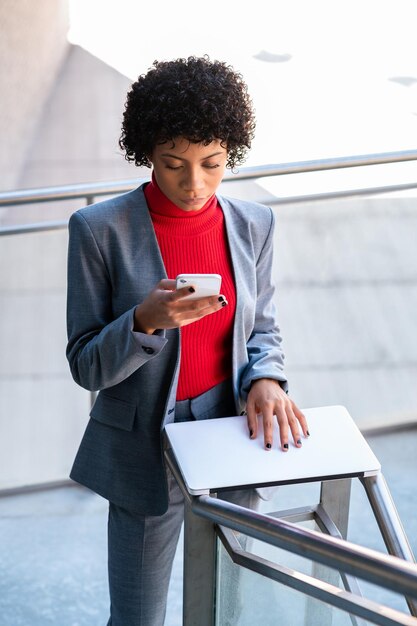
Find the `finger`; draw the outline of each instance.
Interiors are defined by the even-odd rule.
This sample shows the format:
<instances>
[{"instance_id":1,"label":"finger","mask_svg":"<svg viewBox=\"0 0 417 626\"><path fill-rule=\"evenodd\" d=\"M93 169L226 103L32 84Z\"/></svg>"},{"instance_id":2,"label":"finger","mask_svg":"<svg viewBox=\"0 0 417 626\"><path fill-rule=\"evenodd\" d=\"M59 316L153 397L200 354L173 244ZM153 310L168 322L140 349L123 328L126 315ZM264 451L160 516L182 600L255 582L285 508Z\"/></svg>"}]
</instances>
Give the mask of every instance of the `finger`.
<instances>
[{"instance_id":1,"label":"finger","mask_svg":"<svg viewBox=\"0 0 417 626\"><path fill-rule=\"evenodd\" d=\"M176 302L176 308L177 312L183 321L194 319L199 319L205 316L220 310L228 304L227 300L225 300L223 296L216 296L214 297L206 297L199 299L188 301L184 299Z\"/></svg>"},{"instance_id":2,"label":"finger","mask_svg":"<svg viewBox=\"0 0 417 626\"><path fill-rule=\"evenodd\" d=\"M273 412L272 405L265 404L262 408L263 421L264 439L265 448L269 451L272 447L273 441Z\"/></svg>"},{"instance_id":3,"label":"finger","mask_svg":"<svg viewBox=\"0 0 417 626\"><path fill-rule=\"evenodd\" d=\"M218 311L222 308L222 306L214 308L206 309L197 313L196 311L186 311L179 314L175 315L175 326L182 327L189 325L200 320L204 317Z\"/></svg>"},{"instance_id":4,"label":"finger","mask_svg":"<svg viewBox=\"0 0 417 626\"><path fill-rule=\"evenodd\" d=\"M276 413L279 429L280 435L281 449L284 451L288 451L289 447L289 433L288 420L287 415L285 411L284 406L276 407Z\"/></svg>"},{"instance_id":5,"label":"finger","mask_svg":"<svg viewBox=\"0 0 417 626\"><path fill-rule=\"evenodd\" d=\"M223 293L218 295L215 295L198 297L188 298L182 303L186 307L188 306L203 308L216 305L220 302L220 303L227 302L227 300ZM184 299L186 296L190 296L190 293L194 293L194 286L189 286L180 289L175 292L175 299L178 300Z\"/></svg>"},{"instance_id":6,"label":"finger","mask_svg":"<svg viewBox=\"0 0 417 626\"><path fill-rule=\"evenodd\" d=\"M204 314L213 312L219 310L224 307L228 305L228 302L224 296L225 295L220 294L219 296L208 296L194 300L194 304L195 308L200 310Z\"/></svg>"},{"instance_id":7,"label":"finger","mask_svg":"<svg viewBox=\"0 0 417 626\"><path fill-rule=\"evenodd\" d=\"M292 401L292 408L295 415L297 419L300 424L302 431L305 437L309 437L310 435L308 424L305 416L299 408Z\"/></svg>"},{"instance_id":8,"label":"finger","mask_svg":"<svg viewBox=\"0 0 417 626\"><path fill-rule=\"evenodd\" d=\"M167 279L161 279L157 286L158 289L164 290L175 291L176 287L176 282L175 280Z\"/></svg>"},{"instance_id":9,"label":"finger","mask_svg":"<svg viewBox=\"0 0 417 626\"><path fill-rule=\"evenodd\" d=\"M177 289L174 291L172 291L171 298L172 301L178 301L182 299L183 299L191 294L195 293L195 287L191 285L188 285L188 286ZM174 288L175 290L175 285Z\"/></svg>"},{"instance_id":10,"label":"finger","mask_svg":"<svg viewBox=\"0 0 417 626\"><path fill-rule=\"evenodd\" d=\"M294 413L292 406L290 405L286 406L286 410L287 418L289 426L294 442L295 446L299 448L302 446L301 436L299 427L299 423Z\"/></svg>"},{"instance_id":11,"label":"finger","mask_svg":"<svg viewBox=\"0 0 417 626\"><path fill-rule=\"evenodd\" d=\"M249 395L247 404L246 408L247 416L247 421L250 439L256 439L258 432L258 423L256 407L254 401L252 401L250 395Z\"/></svg>"}]
</instances>

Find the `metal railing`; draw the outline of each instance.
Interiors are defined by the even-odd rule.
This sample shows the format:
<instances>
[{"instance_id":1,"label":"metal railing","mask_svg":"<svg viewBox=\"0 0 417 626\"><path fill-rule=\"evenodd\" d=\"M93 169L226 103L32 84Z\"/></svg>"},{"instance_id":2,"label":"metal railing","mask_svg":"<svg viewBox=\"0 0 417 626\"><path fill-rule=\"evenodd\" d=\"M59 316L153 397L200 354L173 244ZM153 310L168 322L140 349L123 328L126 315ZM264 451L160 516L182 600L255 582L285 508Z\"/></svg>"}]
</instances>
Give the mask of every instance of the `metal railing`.
<instances>
[{"instance_id":1,"label":"metal railing","mask_svg":"<svg viewBox=\"0 0 417 626\"><path fill-rule=\"evenodd\" d=\"M275 514L262 514L208 495L190 496L172 450L167 449L165 453L166 460L185 497L184 626L198 622L200 626L212 626L215 622L213 598L216 592L215 535L220 539L234 563L350 614L352 623L358 626L365 620L381 626L417 626L417 566L386 484L382 474L361 478L389 553L385 554L344 540L330 512L333 507L336 518L341 509L345 509L337 523L347 521L350 492L350 479L325 482L327 494L319 505L310 509L307 517L305 506L297 511L298 515L285 516L286 511ZM331 583L256 556L242 548L232 530L338 571L345 585L344 590ZM405 596L411 616L362 596L356 577ZM327 534L301 527L292 521L286 521L285 517L302 520L314 519ZM316 626L316 616L310 614L306 623Z\"/></svg>"},{"instance_id":2,"label":"metal railing","mask_svg":"<svg viewBox=\"0 0 417 626\"><path fill-rule=\"evenodd\" d=\"M314 160L241 168L238 172L226 174L224 181L228 185L235 182L255 180L265 178L343 169L411 162L417 162L417 150L404 151ZM15 211L18 215L19 206L76 200L83 200L88 205L104 197L113 196L130 191L149 178L136 178L119 181L103 182L57 186L44 188L0 192L0 209L11 208L14 212L7 216L9 223ZM268 198L266 203L273 206L298 202L306 202L361 195L378 194L417 188L417 182L413 182L332 192L280 198ZM36 223L16 223L1 226L0 218L0 236L7 236L65 230L69 220L47 220ZM386 432L403 428L410 428L410 421L405 424L399 423L387 426L377 427L378 432ZM368 434L373 434L375 429L369 429Z\"/></svg>"},{"instance_id":3,"label":"metal railing","mask_svg":"<svg viewBox=\"0 0 417 626\"><path fill-rule=\"evenodd\" d=\"M325 159L312 160L280 164L274 164L242 168L234 173L227 173L224 179L225 183L251 180L268 177L315 172L417 161L417 150L402 151ZM54 187L4 192L0 193L0 208L39 203L84 199L87 205L92 203L98 198L105 196L111 196L130 191L149 179L147 177L104 183L95 183L68 185ZM283 204L365 195L395 192L417 188L417 182L412 182L392 185L386 185L324 193L278 198L272 201L268 199L268 204ZM61 229L67 228L67 221L61 220L20 225L4 226L0 228L0 236L12 235Z\"/></svg>"},{"instance_id":4,"label":"metal railing","mask_svg":"<svg viewBox=\"0 0 417 626\"><path fill-rule=\"evenodd\" d=\"M411 607L417 606L417 569L415 565L398 558L355 545L337 537L324 535L272 517L249 511L235 505L206 496L191 498L185 494L191 513L203 523L222 525L286 550L398 592L408 597ZM417 619L386 607L382 610L379 604L356 596L349 591L343 591L334 586L300 574L296 578L284 568L256 558L235 546L236 562L311 596L382 626L401 624L405 626L417 626ZM417 160L417 151L408 151L243 168L238 173L227 173L224 182L251 180L267 177L375 165L383 165ZM68 200L85 199L86 204L92 204L97 198L128 192L148 178L141 178L116 182L84 184L6 192L0 193L0 208ZM383 193L417 188L417 181L404 184L389 185L301 196L274 200L271 204L298 202ZM68 220L61 220L0 227L1 236L66 229ZM378 490L376 497L369 485L369 495L374 507L389 507L389 503ZM218 527L218 535L226 544L227 532ZM394 545L395 552L407 547Z\"/></svg>"}]
</instances>

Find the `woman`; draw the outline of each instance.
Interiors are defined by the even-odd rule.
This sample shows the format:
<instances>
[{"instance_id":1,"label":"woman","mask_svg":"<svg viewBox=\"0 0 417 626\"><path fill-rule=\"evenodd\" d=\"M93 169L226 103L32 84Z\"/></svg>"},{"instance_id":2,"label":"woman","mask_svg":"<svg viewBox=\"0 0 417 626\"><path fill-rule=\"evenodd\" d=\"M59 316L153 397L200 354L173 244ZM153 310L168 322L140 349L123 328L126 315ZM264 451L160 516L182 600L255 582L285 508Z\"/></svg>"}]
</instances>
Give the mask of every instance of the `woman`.
<instances>
[{"instance_id":1,"label":"woman","mask_svg":"<svg viewBox=\"0 0 417 626\"><path fill-rule=\"evenodd\" d=\"M120 143L129 161L152 167L152 181L129 193L77 211L70 220L68 275L68 359L74 380L86 389L100 390L70 476L109 500L109 574L112 626L163 625L171 566L182 521L183 501L177 484L164 464L161 433L166 422L229 416L246 410L250 438L258 437L257 414L262 414L265 449L271 451L273 419L278 419L281 451L288 451L290 435L299 448L302 434L308 436L305 417L287 395L280 338L275 316L271 270L274 219L271 209L260 205L215 195L226 169L242 162L251 143L255 126L251 102L241 76L226 64L204 58L191 58L157 63L134 83L128 94ZM222 277L222 295L189 300L190 288L176 289L175 277L181 273L219 273ZM244 506L257 506L253 491L228 496Z\"/></svg>"}]
</instances>

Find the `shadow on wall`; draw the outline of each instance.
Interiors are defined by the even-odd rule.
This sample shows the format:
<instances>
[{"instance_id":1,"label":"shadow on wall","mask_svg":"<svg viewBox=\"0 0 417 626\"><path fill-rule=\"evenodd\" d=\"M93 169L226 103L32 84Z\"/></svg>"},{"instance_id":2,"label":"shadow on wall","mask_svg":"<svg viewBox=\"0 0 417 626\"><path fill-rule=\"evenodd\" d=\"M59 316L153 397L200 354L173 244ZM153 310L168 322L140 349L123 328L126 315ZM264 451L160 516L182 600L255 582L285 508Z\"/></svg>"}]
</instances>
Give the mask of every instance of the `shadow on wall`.
<instances>
[{"instance_id":1,"label":"shadow on wall","mask_svg":"<svg viewBox=\"0 0 417 626\"><path fill-rule=\"evenodd\" d=\"M132 81L78 46L68 44L68 49L54 83L51 88L25 158L18 183L19 189L46 187L58 185L139 178L149 176L151 171L147 168L138 168L126 161L118 145L126 95ZM77 207L72 201L66 204L56 203L22 206L5 210L1 218L2 225L66 218ZM77 206L83 206L81 200Z\"/></svg>"}]
</instances>

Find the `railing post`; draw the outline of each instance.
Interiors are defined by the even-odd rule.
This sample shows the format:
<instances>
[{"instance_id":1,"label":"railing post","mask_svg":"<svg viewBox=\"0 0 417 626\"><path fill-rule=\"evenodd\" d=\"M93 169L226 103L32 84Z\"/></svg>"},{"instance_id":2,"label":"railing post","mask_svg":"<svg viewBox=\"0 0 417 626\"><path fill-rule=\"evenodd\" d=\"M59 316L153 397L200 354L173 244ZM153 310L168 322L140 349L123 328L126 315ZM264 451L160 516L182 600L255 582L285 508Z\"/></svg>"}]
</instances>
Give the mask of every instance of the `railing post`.
<instances>
[{"instance_id":1,"label":"railing post","mask_svg":"<svg viewBox=\"0 0 417 626\"><path fill-rule=\"evenodd\" d=\"M389 554L396 556L412 563L415 563L415 559L396 508L383 475L380 471L377 475L360 478L362 482L385 544ZM410 598L406 598L411 615L417 616L417 600Z\"/></svg>"},{"instance_id":2,"label":"railing post","mask_svg":"<svg viewBox=\"0 0 417 626\"><path fill-rule=\"evenodd\" d=\"M320 504L337 527L343 539L347 538L351 485L351 479L324 481L321 483ZM322 626L331 626L333 619L333 608L325 603L318 602L310 598L307 601L305 622L306 626L313 626L319 624ZM336 572L323 565L317 563L313 563L313 567L312 576L336 586L340 586L340 575Z\"/></svg>"},{"instance_id":3,"label":"railing post","mask_svg":"<svg viewBox=\"0 0 417 626\"><path fill-rule=\"evenodd\" d=\"M343 539L347 538L348 525L350 501L351 483L351 479L343 479L339 480L323 481L321 485L320 503L337 527Z\"/></svg>"},{"instance_id":4,"label":"railing post","mask_svg":"<svg viewBox=\"0 0 417 626\"><path fill-rule=\"evenodd\" d=\"M183 626L215 626L215 597L216 575L216 551L217 545L214 524L206 519L193 514L190 504L186 500L184 515L184 575Z\"/></svg>"}]
</instances>

